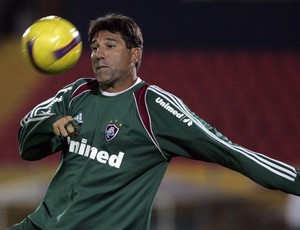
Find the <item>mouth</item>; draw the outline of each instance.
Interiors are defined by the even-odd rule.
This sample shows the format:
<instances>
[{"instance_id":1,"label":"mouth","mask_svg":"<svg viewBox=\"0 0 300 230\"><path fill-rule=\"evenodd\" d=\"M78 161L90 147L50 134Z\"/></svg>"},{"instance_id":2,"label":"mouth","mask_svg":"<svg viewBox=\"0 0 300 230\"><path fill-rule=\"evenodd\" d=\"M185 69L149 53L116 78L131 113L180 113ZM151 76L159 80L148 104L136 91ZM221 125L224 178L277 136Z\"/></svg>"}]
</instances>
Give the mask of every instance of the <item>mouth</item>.
<instances>
[{"instance_id":1,"label":"mouth","mask_svg":"<svg viewBox=\"0 0 300 230\"><path fill-rule=\"evenodd\" d=\"M99 70L97 71L101 70L100 71L103 70L107 69L110 67L107 65L98 65L97 67L96 65L96 70Z\"/></svg>"},{"instance_id":2,"label":"mouth","mask_svg":"<svg viewBox=\"0 0 300 230\"><path fill-rule=\"evenodd\" d=\"M96 66L96 72L101 72L105 71L109 69L109 66L105 65L98 65L100 66Z\"/></svg>"},{"instance_id":3,"label":"mouth","mask_svg":"<svg viewBox=\"0 0 300 230\"><path fill-rule=\"evenodd\" d=\"M95 68L100 69L109 68L109 66L105 65L99 65Z\"/></svg>"}]
</instances>

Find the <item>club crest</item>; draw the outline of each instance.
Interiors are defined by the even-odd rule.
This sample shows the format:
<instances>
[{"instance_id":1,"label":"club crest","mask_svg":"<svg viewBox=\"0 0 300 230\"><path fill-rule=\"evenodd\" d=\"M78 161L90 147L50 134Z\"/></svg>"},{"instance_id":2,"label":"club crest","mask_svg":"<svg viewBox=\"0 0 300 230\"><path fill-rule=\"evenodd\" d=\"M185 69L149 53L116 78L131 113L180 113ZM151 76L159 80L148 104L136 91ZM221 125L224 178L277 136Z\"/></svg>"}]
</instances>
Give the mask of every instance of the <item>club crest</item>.
<instances>
[{"instance_id":1,"label":"club crest","mask_svg":"<svg viewBox=\"0 0 300 230\"><path fill-rule=\"evenodd\" d=\"M118 127L114 124L109 124L106 126L105 133L105 140L108 142L115 138L119 132L120 128Z\"/></svg>"}]
</instances>

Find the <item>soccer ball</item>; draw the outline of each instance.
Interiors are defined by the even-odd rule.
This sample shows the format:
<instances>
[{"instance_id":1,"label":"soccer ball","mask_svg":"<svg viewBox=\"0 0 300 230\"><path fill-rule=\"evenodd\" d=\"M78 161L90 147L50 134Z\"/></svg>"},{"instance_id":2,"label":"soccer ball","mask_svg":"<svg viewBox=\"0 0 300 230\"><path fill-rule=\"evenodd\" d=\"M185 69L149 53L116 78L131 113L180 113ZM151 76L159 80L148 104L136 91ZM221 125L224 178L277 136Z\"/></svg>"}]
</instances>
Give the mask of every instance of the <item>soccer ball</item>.
<instances>
[{"instance_id":1,"label":"soccer ball","mask_svg":"<svg viewBox=\"0 0 300 230\"><path fill-rule=\"evenodd\" d=\"M82 43L80 34L76 28L67 20L57 16L47 16L35 21L24 33L22 37L22 53L26 60L37 70L45 74L56 74L65 72L74 66L77 62L82 52Z\"/></svg>"}]
</instances>

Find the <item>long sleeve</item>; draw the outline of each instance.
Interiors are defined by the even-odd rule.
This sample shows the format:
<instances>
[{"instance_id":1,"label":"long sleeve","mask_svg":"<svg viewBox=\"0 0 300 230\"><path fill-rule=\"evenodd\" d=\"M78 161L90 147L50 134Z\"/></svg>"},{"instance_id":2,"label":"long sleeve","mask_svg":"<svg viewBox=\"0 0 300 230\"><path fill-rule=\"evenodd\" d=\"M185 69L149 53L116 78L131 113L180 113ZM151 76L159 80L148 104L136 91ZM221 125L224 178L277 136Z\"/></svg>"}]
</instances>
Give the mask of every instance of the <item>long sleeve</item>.
<instances>
[{"instance_id":1,"label":"long sleeve","mask_svg":"<svg viewBox=\"0 0 300 230\"><path fill-rule=\"evenodd\" d=\"M164 155L168 158L179 156L218 164L241 173L264 187L271 189L277 189L290 194L300 195L300 191L299 170L292 166L261 154L247 149L232 142L214 128L189 110L189 108L179 99L173 95L155 86L149 86L146 96L146 102L151 120L151 127L157 143Z\"/></svg>"},{"instance_id":2,"label":"long sleeve","mask_svg":"<svg viewBox=\"0 0 300 230\"><path fill-rule=\"evenodd\" d=\"M19 149L21 157L26 160L38 160L43 158L60 150L61 150L63 142L63 138L54 135L52 125L57 118L64 115L68 115L67 107L69 95L69 91L73 88L70 86L68 86L59 91L55 96L43 102L38 105L23 118L20 123L19 134L18 132Z\"/></svg>"}]
</instances>

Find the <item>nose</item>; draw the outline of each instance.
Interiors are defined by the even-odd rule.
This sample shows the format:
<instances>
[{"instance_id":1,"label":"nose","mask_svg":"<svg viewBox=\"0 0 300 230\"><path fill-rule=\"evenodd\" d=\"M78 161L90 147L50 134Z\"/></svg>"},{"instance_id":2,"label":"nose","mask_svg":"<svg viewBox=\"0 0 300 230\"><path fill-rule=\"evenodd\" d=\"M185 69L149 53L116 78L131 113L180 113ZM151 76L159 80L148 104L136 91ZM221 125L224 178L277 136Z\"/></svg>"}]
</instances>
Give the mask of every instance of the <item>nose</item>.
<instances>
[{"instance_id":1,"label":"nose","mask_svg":"<svg viewBox=\"0 0 300 230\"><path fill-rule=\"evenodd\" d=\"M93 51L93 56L98 59L105 59L105 54L103 50L103 48L99 47Z\"/></svg>"},{"instance_id":2,"label":"nose","mask_svg":"<svg viewBox=\"0 0 300 230\"><path fill-rule=\"evenodd\" d=\"M97 55L99 58L103 58L104 56L103 49L100 47L98 47L97 51Z\"/></svg>"}]
</instances>

